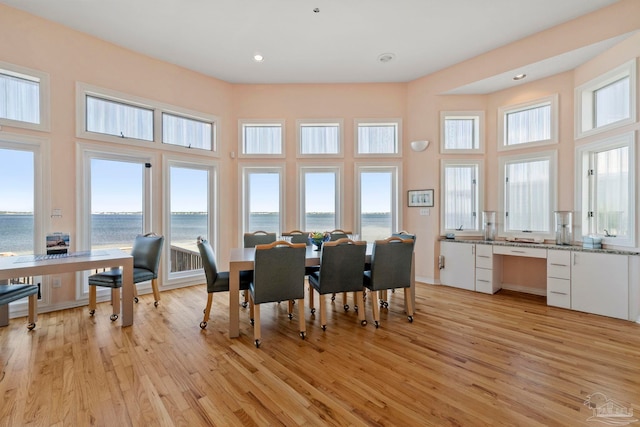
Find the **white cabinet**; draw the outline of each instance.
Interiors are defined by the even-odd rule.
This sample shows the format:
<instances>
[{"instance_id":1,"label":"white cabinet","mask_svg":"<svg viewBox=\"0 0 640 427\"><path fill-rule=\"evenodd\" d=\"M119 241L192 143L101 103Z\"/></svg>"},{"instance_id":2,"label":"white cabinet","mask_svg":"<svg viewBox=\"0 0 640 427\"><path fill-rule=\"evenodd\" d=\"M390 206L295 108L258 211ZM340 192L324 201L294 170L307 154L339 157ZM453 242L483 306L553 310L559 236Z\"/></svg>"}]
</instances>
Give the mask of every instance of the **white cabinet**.
<instances>
[{"instance_id":1,"label":"white cabinet","mask_svg":"<svg viewBox=\"0 0 640 427\"><path fill-rule=\"evenodd\" d=\"M581 252L572 252L571 271L572 276L571 285L571 308L575 310L629 320L629 279L628 256L623 255Z\"/></svg>"},{"instance_id":2,"label":"white cabinet","mask_svg":"<svg viewBox=\"0 0 640 427\"><path fill-rule=\"evenodd\" d=\"M571 252L563 250L549 250L547 258L547 305L571 309Z\"/></svg>"},{"instance_id":3,"label":"white cabinet","mask_svg":"<svg viewBox=\"0 0 640 427\"><path fill-rule=\"evenodd\" d=\"M440 273L440 284L469 290L475 290L475 244L462 243L458 243L442 241L440 244L441 266Z\"/></svg>"},{"instance_id":4,"label":"white cabinet","mask_svg":"<svg viewBox=\"0 0 640 427\"><path fill-rule=\"evenodd\" d=\"M476 244L476 248L475 263L476 261L475 282L475 291L491 294L496 292L501 288L500 281L501 266L499 262L501 257L493 257L493 245Z\"/></svg>"}]
</instances>

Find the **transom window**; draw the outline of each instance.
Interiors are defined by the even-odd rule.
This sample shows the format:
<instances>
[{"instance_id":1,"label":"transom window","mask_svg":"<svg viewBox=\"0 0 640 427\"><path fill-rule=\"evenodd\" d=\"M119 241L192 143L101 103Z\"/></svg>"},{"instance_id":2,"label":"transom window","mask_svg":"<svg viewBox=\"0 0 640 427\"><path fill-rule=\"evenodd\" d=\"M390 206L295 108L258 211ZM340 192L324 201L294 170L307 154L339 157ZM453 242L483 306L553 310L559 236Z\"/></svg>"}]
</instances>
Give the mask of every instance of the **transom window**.
<instances>
[{"instance_id":1,"label":"transom window","mask_svg":"<svg viewBox=\"0 0 640 427\"><path fill-rule=\"evenodd\" d=\"M0 125L12 126L16 127L47 131L49 130L49 78L48 74L7 63L0 62Z\"/></svg>"},{"instance_id":2,"label":"transom window","mask_svg":"<svg viewBox=\"0 0 640 427\"><path fill-rule=\"evenodd\" d=\"M543 238L552 238L552 215L556 205L556 173L557 153L553 151L520 156L504 157L500 159L500 169L501 179L504 184L501 188L501 209L504 214L502 230L507 234L513 234Z\"/></svg>"},{"instance_id":3,"label":"transom window","mask_svg":"<svg viewBox=\"0 0 640 427\"><path fill-rule=\"evenodd\" d=\"M259 156L284 157L284 140L283 135L284 121L270 121L268 122L239 120L240 147L241 146L240 152L243 157Z\"/></svg>"},{"instance_id":4,"label":"transom window","mask_svg":"<svg viewBox=\"0 0 640 427\"><path fill-rule=\"evenodd\" d=\"M598 142L581 146L577 149L578 171L577 206L581 206L582 224L582 235L597 235L603 237L604 243L621 246L634 246L635 226L635 154L634 133L627 133Z\"/></svg>"},{"instance_id":5,"label":"transom window","mask_svg":"<svg viewBox=\"0 0 640 427\"><path fill-rule=\"evenodd\" d=\"M443 111L441 114L441 144L440 148L442 153L480 153L484 152L484 139L483 135L484 131L484 112L480 111L463 111L457 112Z\"/></svg>"},{"instance_id":6,"label":"transom window","mask_svg":"<svg viewBox=\"0 0 640 427\"><path fill-rule=\"evenodd\" d=\"M575 93L576 117L576 137L580 138L595 133L636 122L636 61L634 59L576 88Z\"/></svg>"},{"instance_id":7,"label":"transom window","mask_svg":"<svg viewBox=\"0 0 640 427\"><path fill-rule=\"evenodd\" d=\"M384 120L375 120L355 119L356 129L356 155L367 156L377 155L396 156L401 153L401 138L400 119Z\"/></svg>"},{"instance_id":8,"label":"transom window","mask_svg":"<svg viewBox=\"0 0 640 427\"><path fill-rule=\"evenodd\" d=\"M482 183L482 161L462 161L442 160L442 189L441 193L442 201L442 214L441 229L442 233L454 232L459 235L477 235L481 230L479 214L483 208L481 193Z\"/></svg>"},{"instance_id":9,"label":"transom window","mask_svg":"<svg viewBox=\"0 0 640 427\"><path fill-rule=\"evenodd\" d=\"M79 82L76 89L77 95L77 136L81 138L132 145L142 145L174 151L183 151L187 149L200 149L204 152L215 153L217 149L216 145L217 119L213 116L170 105L84 84Z\"/></svg>"},{"instance_id":10,"label":"transom window","mask_svg":"<svg viewBox=\"0 0 640 427\"><path fill-rule=\"evenodd\" d=\"M298 120L298 152L299 156L318 156L333 157L342 155L342 120Z\"/></svg>"},{"instance_id":11,"label":"transom window","mask_svg":"<svg viewBox=\"0 0 640 427\"><path fill-rule=\"evenodd\" d=\"M548 97L517 105L502 107L499 110L499 150L518 148L523 146L538 145L543 145L557 143L557 115L558 95L553 95Z\"/></svg>"}]
</instances>

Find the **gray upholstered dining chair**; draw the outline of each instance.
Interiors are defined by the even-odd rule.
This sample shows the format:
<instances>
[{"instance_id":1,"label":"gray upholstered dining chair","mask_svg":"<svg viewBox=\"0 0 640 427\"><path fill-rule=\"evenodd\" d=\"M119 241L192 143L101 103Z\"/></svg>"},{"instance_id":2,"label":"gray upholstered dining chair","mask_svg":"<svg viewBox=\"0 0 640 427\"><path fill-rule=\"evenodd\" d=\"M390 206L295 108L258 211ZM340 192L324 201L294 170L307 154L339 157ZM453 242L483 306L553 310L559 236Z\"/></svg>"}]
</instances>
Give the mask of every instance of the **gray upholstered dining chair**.
<instances>
[{"instance_id":1,"label":"gray upholstered dining chair","mask_svg":"<svg viewBox=\"0 0 640 427\"><path fill-rule=\"evenodd\" d=\"M400 231L395 233L392 233L391 237L399 237L403 239L414 239L414 247L416 240L416 235L403 230ZM380 292L380 301L379 299L380 308L388 308L387 290L385 290ZM370 270L370 263L366 265L365 270ZM396 289L391 289L392 293L394 293Z\"/></svg>"},{"instance_id":2,"label":"gray upholstered dining chair","mask_svg":"<svg viewBox=\"0 0 640 427\"><path fill-rule=\"evenodd\" d=\"M349 238L349 235L353 234L352 233L351 231L345 231L340 229L336 229L329 232L330 240L331 241L333 241L345 238Z\"/></svg>"},{"instance_id":3,"label":"gray upholstered dining chair","mask_svg":"<svg viewBox=\"0 0 640 427\"><path fill-rule=\"evenodd\" d=\"M28 322L27 327L30 331L35 328L36 324L37 306L37 302L39 287L35 285L21 284L10 284L6 285L0 285L0 306L7 305L12 302L28 297ZM6 319L0 319L0 326L5 326L8 322L8 311Z\"/></svg>"},{"instance_id":4,"label":"gray upholstered dining chair","mask_svg":"<svg viewBox=\"0 0 640 427\"><path fill-rule=\"evenodd\" d=\"M243 246L246 248L252 248L256 246L256 245L272 243L276 241L276 233L271 233L263 231L256 231L252 232L244 233L243 238Z\"/></svg>"},{"instance_id":5,"label":"gray upholstered dining chair","mask_svg":"<svg viewBox=\"0 0 640 427\"><path fill-rule=\"evenodd\" d=\"M220 292L229 292L229 272L219 272L216 264L215 255L211 246L207 240L199 237L197 241L197 245L202 261L206 279L208 296L206 308L204 310L204 316L203 320L200 324L201 329L205 329L210 316L211 309L213 301L213 293ZM240 290L248 290L251 279L251 275L240 273Z\"/></svg>"},{"instance_id":6,"label":"gray upholstered dining chair","mask_svg":"<svg viewBox=\"0 0 640 427\"><path fill-rule=\"evenodd\" d=\"M303 243L308 246L312 244L310 243L309 238L309 233L301 231L302 230L293 230L288 232L282 233L283 238L284 237L289 237L291 243Z\"/></svg>"},{"instance_id":7,"label":"gray upholstered dining chair","mask_svg":"<svg viewBox=\"0 0 640 427\"><path fill-rule=\"evenodd\" d=\"M375 240L371 257L371 270L364 272L364 286L374 293L371 301L373 312L375 327L379 328L380 317L377 296L378 291L400 288L404 288L405 305L409 322L413 322L413 307L410 290L413 253L414 243L414 239L404 239L397 237L390 237L384 240Z\"/></svg>"},{"instance_id":8,"label":"gray upholstered dining chair","mask_svg":"<svg viewBox=\"0 0 640 427\"><path fill-rule=\"evenodd\" d=\"M138 235L134 241L131 254L133 258L134 269L133 273L134 291L134 300L138 302L137 292L135 284L151 280L154 297L154 306L157 307L160 299L160 294L157 282L158 273L164 238L154 233L150 233L143 235ZM120 312L120 289L122 286L122 270L118 268L94 274L88 277L89 291L89 312L92 317L95 314L97 293L96 286L107 287L112 289L111 301L113 308L113 314L109 317L113 321L117 320Z\"/></svg>"},{"instance_id":9,"label":"gray upholstered dining chair","mask_svg":"<svg viewBox=\"0 0 640 427\"><path fill-rule=\"evenodd\" d=\"M320 307L320 322L322 329L326 331L326 312L325 295L343 292L355 292L355 301L362 301L363 291L363 276L366 253L366 242L362 241L355 242L346 238L324 243L321 250L319 271L309 274L309 281L310 289L309 302L311 313L315 314L314 299L314 290L319 293ZM363 327L367 323L364 317L364 310L357 312ZM349 308L346 303L344 308L346 312Z\"/></svg>"},{"instance_id":10,"label":"gray upholstered dining chair","mask_svg":"<svg viewBox=\"0 0 640 427\"><path fill-rule=\"evenodd\" d=\"M299 312L299 325L300 335L304 340L306 331L304 315L304 307L305 263L306 245L301 243L296 244L283 241L277 241L270 244L256 246L254 262L254 276L249 288L250 298L250 319L254 327L254 340L256 347L260 346L261 335L260 316L260 305L264 303L297 300ZM292 305L288 304L288 317L292 320Z\"/></svg>"}]
</instances>

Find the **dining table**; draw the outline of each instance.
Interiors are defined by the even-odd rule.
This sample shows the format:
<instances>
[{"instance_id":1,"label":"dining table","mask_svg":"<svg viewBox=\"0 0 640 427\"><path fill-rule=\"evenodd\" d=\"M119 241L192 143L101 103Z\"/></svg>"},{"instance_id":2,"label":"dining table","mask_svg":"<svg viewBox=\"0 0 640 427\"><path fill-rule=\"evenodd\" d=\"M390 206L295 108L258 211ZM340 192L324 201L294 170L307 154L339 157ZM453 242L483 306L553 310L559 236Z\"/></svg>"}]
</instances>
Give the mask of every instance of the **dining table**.
<instances>
[{"instance_id":1,"label":"dining table","mask_svg":"<svg viewBox=\"0 0 640 427\"><path fill-rule=\"evenodd\" d=\"M241 271L254 271L255 248L233 248L230 252L229 277L229 337L234 338L239 337L239 320L240 306L239 295L239 280ZM320 264L321 251L317 250L314 246L306 245L305 266L315 266ZM410 293L412 301L413 307L415 307L415 251L412 258ZM366 263L370 262L373 249L373 243L367 243L366 256Z\"/></svg>"}]
</instances>

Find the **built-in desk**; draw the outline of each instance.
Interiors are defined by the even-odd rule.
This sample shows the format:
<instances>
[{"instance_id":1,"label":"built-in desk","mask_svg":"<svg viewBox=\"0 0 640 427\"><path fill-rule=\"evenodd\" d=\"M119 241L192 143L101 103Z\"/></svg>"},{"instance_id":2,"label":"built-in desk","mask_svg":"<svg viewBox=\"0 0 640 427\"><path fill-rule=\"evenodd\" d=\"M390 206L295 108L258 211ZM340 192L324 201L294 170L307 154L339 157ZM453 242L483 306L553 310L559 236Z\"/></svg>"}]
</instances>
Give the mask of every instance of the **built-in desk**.
<instances>
[{"instance_id":1,"label":"built-in desk","mask_svg":"<svg viewBox=\"0 0 640 427\"><path fill-rule=\"evenodd\" d=\"M519 242L447 239L440 242L440 284L492 294L503 288L503 265L504 257L521 257L546 259L546 290L547 304L554 306L640 322L640 253L636 252L608 249L589 249L578 246L564 246L548 244L523 243Z\"/></svg>"}]
</instances>

